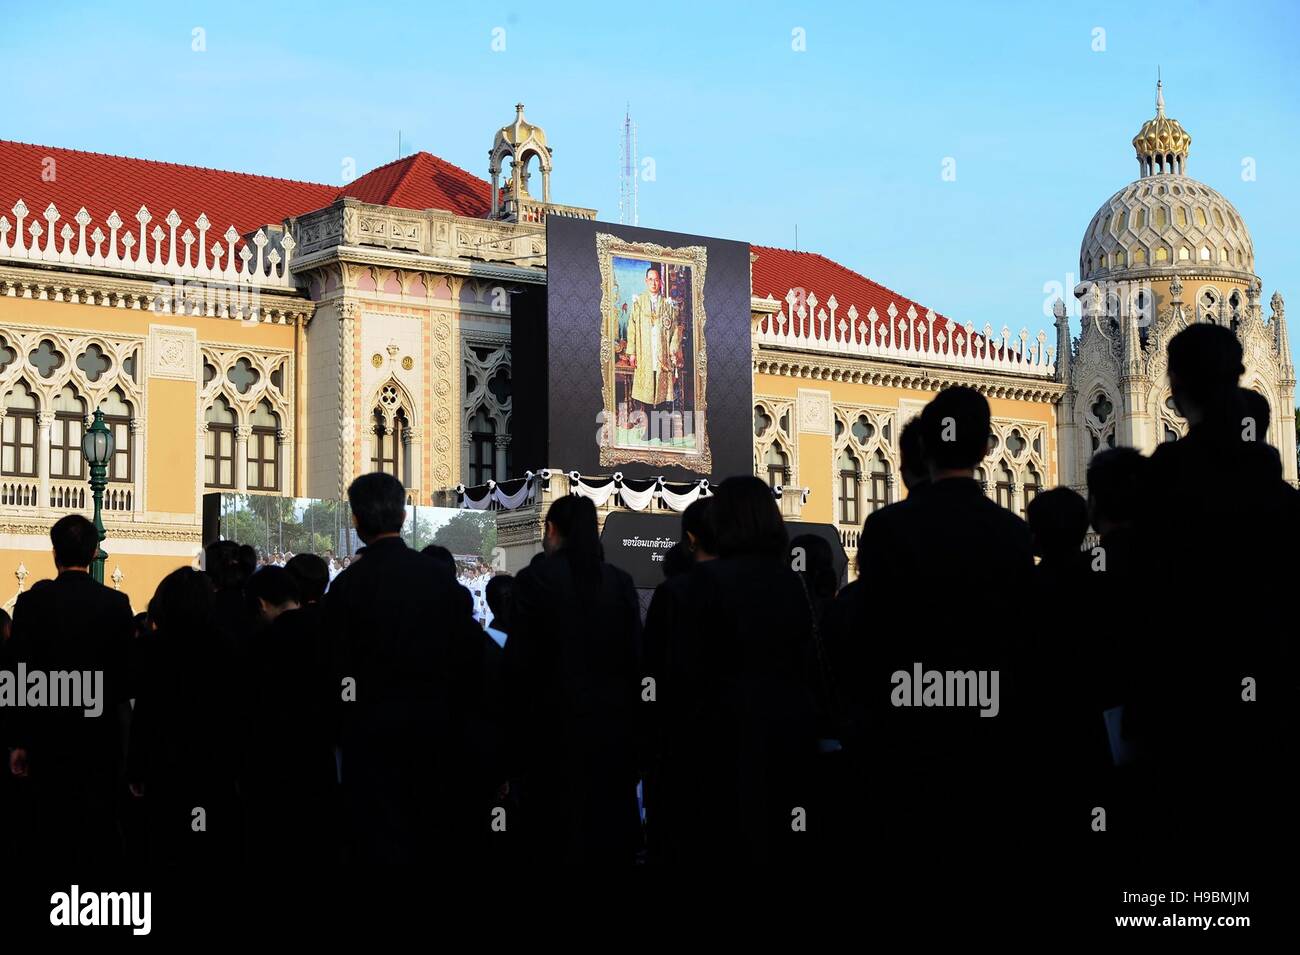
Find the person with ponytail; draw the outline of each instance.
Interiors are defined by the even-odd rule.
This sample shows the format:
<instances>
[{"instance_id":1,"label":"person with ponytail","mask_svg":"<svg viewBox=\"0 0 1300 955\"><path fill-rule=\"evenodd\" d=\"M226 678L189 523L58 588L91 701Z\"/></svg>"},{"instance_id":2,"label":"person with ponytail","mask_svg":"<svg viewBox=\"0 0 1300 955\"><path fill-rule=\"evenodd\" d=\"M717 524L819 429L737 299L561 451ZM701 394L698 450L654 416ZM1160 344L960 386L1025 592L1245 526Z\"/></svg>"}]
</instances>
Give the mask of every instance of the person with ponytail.
<instances>
[{"instance_id":1,"label":"person with ponytail","mask_svg":"<svg viewBox=\"0 0 1300 955\"><path fill-rule=\"evenodd\" d=\"M504 650L503 673L507 696L508 742L513 794L518 796L523 857L532 862L595 862L603 864L633 864L639 847L640 823L637 803L636 722L640 690L638 664L641 615L631 576L603 561L595 508L591 500L570 494L555 501L547 511L543 551L515 578L512 629Z\"/></svg>"}]
</instances>

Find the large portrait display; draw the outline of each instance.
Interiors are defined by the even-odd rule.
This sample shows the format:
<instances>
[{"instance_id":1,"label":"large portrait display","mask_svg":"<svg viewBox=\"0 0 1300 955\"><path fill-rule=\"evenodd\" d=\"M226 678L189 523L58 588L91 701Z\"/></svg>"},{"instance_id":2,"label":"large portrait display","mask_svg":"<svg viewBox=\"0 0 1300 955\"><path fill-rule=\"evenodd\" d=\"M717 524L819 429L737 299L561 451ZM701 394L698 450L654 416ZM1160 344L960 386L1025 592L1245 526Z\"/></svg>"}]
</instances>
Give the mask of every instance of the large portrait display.
<instances>
[{"instance_id":1,"label":"large portrait display","mask_svg":"<svg viewBox=\"0 0 1300 955\"><path fill-rule=\"evenodd\" d=\"M608 468L638 461L653 465L680 464L702 473L712 472L707 425L707 350L705 332L707 318L703 292L706 278L707 250L702 246L673 247L623 241L610 233L597 233L596 246L601 279L601 354L606 432L600 451L600 464Z\"/></svg>"},{"instance_id":2,"label":"large portrait display","mask_svg":"<svg viewBox=\"0 0 1300 955\"><path fill-rule=\"evenodd\" d=\"M544 316L535 298L518 295L512 305L513 358L516 375L514 421L515 461L528 468L550 467L589 475L619 473L637 479L661 477L674 482L752 472L752 376L750 250L746 243L555 215L547 219L547 267Z\"/></svg>"}]
</instances>

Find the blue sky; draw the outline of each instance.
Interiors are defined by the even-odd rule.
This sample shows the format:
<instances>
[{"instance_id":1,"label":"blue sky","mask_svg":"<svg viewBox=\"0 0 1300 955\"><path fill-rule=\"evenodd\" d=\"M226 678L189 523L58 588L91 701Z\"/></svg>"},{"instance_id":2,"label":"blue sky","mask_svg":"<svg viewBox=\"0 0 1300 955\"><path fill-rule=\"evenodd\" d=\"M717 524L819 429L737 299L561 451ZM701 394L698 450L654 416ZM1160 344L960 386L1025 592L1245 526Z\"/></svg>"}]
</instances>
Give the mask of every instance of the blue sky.
<instances>
[{"instance_id":1,"label":"blue sky","mask_svg":"<svg viewBox=\"0 0 1300 955\"><path fill-rule=\"evenodd\" d=\"M0 138L336 183L349 157L360 172L396 157L399 128L407 151L423 148L484 176L492 135L521 99L555 148L554 201L598 208L605 219L617 219L619 129L627 102L639 127L640 153L654 160L655 180L641 183L641 225L792 247L819 251L935 309L977 325L1046 328L1044 284L1076 282L1079 238L1099 204L1138 174L1129 140L1154 110L1155 66L1162 66L1168 110L1194 136L1188 171L1232 200L1252 231L1265 302L1276 288L1292 300L1292 349L1300 355L1300 245L1290 228L1300 219L1297 174L1300 4L1186 2L1175 16L1159 4L595 3L264 3L91 5L0 1L7 27L0 34L7 89ZM940 178L946 157L956 160L956 180ZM1241 178L1246 157L1255 160L1256 180ZM193 51L194 28L202 28L206 50ZM806 35L806 50L792 49L795 29ZM1105 51L1094 51L1096 28L1104 30Z\"/></svg>"}]
</instances>

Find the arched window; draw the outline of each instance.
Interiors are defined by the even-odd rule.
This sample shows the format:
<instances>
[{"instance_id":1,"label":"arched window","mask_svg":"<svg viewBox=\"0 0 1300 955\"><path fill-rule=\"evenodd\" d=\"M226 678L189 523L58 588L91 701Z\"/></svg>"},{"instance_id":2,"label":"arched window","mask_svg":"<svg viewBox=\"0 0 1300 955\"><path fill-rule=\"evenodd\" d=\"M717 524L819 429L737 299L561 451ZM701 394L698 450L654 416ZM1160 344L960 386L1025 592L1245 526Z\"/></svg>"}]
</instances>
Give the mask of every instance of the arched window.
<instances>
[{"instance_id":1,"label":"arched window","mask_svg":"<svg viewBox=\"0 0 1300 955\"><path fill-rule=\"evenodd\" d=\"M54 479L79 480L84 479L84 460L81 450L81 440L86 418L86 405L71 386L65 386L55 397L53 404L55 416L51 432L49 449L50 461L50 477Z\"/></svg>"},{"instance_id":2,"label":"arched window","mask_svg":"<svg viewBox=\"0 0 1300 955\"><path fill-rule=\"evenodd\" d=\"M1010 509L1012 505L1012 494L1013 476L1008 466L1005 461L998 463L995 473L996 502L1006 508Z\"/></svg>"},{"instance_id":3,"label":"arched window","mask_svg":"<svg viewBox=\"0 0 1300 955\"><path fill-rule=\"evenodd\" d=\"M1219 260L1220 264L1230 264L1230 252L1226 247L1220 249Z\"/></svg>"},{"instance_id":4,"label":"arched window","mask_svg":"<svg viewBox=\"0 0 1300 955\"><path fill-rule=\"evenodd\" d=\"M254 409L249 419L250 433L247 457L247 486L249 490L280 490L277 434L281 422L265 398Z\"/></svg>"},{"instance_id":5,"label":"arched window","mask_svg":"<svg viewBox=\"0 0 1300 955\"><path fill-rule=\"evenodd\" d=\"M1178 257L1179 261L1190 261L1190 250L1185 246L1181 246L1178 251Z\"/></svg>"},{"instance_id":6,"label":"arched window","mask_svg":"<svg viewBox=\"0 0 1300 955\"><path fill-rule=\"evenodd\" d=\"M37 399L24 382L18 381L5 400L6 413L3 422L3 429L0 433L0 473L9 476L35 477L37 473L36 449Z\"/></svg>"},{"instance_id":7,"label":"arched window","mask_svg":"<svg viewBox=\"0 0 1300 955\"><path fill-rule=\"evenodd\" d=\"M1140 248L1134 248L1132 255L1132 260L1134 265L1143 265L1146 261L1146 254L1144 249Z\"/></svg>"},{"instance_id":8,"label":"arched window","mask_svg":"<svg viewBox=\"0 0 1300 955\"><path fill-rule=\"evenodd\" d=\"M889 504L889 479L891 471L889 462L881 450L877 450L870 459L868 508L868 512L875 512Z\"/></svg>"},{"instance_id":9,"label":"arched window","mask_svg":"<svg viewBox=\"0 0 1300 955\"><path fill-rule=\"evenodd\" d=\"M105 424L113 434L115 448L113 460L108 472L109 481L126 483L133 481L133 461L130 434L130 425L132 417L132 406L126 401L120 389L114 387L99 405L99 409L104 413Z\"/></svg>"},{"instance_id":10,"label":"arched window","mask_svg":"<svg viewBox=\"0 0 1300 955\"><path fill-rule=\"evenodd\" d=\"M1145 209L1137 209L1134 214L1134 220L1133 224L1134 230L1140 230L1146 226L1146 213Z\"/></svg>"},{"instance_id":11,"label":"arched window","mask_svg":"<svg viewBox=\"0 0 1300 955\"><path fill-rule=\"evenodd\" d=\"M840 524L856 525L859 521L859 486L861 478L861 469L857 458L846 448L839 457L839 520Z\"/></svg>"},{"instance_id":12,"label":"arched window","mask_svg":"<svg viewBox=\"0 0 1300 955\"><path fill-rule=\"evenodd\" d=\"M1163 246L1157 246L1154 253L1154 261L1159 262L1163 262L1168 260L1168 250Z\"/></svg>"},{"instance_id":13,"label":"arched window","mask_svg":"<svg viewBox=\"0 0 1300 955\"><path fill-rule=\"evenodd\" d=\"M1194 210L1194 219L1197 226L1202 229L1207 228L1207 220L1203 207L1196 207Z\"/></svg>"},{"instance_id":14,"label":"arched window","mask_svg":"<svg viewBox=\"0 0 1300 955\"><path fill-rule=\"evenodd\" d=\"M495 480L495 423L481 406L470 419L469 428L471 436L472 452L470 467L470 486L485 484L488 480Z\"/></svg>"},{"instance_id":15,"label":"arched window","mask_svg":"<svg viewBox=\"0 0 1300 955\"><path fill-rule=\"evenodd\" d=\"M1168 213L1164 206L1157 208L1155 215L1155 225L1158 230L1162 231L1166 229L1168 225Z\"/></svg>"},{"instance_id":16,"label":"arched window","mask_svg":"<svg viewBox=\"0 0 1300 955\"><path fill-rule=\"evenodd\" d=\"M401 480L403 475L401 469L401 449L403 437L407 422L404 410L400 407L392 414L391 425L382 407L375 407L373 415L371 457L371 470L387 473Z\"/></svg>"},{"instance_id":17,"label":"arched window","mask_svg":"<svg viewBox=\"0 0 1300 955\"><path fill-rule=\"evenodd\" d=\"M235 457L234 444L236 421L235 413L223 396L218 395L206 412L207 429L205 439L205 484L214 487L235 488Z\"/></svg>"},{"instance_id":18,"label":"arched window","mask_svg":"<svg viewBox=\"0 0 1300 955\"><path fill-rule=\"evenodd\" d=\"M1026 468L1026 475L1024 485L1024 492L1023 497L1025 509L1022 513L1023 516L1028 507L1029 503L1037 496L1041 489L1041 478L1032 465Z\"/></svg>"},{"instance_id":19,"label":"arched window","mask_svg":"<svg viewBox=\"0 0 1300 955\"><path fill-rule=\"evenodd\" d=\"M774 487L788 483L790 470L787 457L775 443L768 450L765 456L764 461L770 486Z\"/></svg>"}]
</instances>

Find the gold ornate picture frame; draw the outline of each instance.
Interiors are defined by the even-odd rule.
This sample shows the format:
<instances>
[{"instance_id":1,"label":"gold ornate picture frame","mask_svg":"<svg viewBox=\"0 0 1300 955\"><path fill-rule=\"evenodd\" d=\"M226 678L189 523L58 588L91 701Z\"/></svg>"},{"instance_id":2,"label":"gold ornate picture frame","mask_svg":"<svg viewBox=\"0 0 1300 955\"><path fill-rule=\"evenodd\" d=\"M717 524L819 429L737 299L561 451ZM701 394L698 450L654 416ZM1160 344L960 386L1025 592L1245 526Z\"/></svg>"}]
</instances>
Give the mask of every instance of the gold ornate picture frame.
<instances>
[{"instance_id":1,"label":"gold ornate picture frame","mask_svg":"<svg viewBox=\"0 0 1300 955\"><path fill-rule=\"evenodd\" d=\"M705 246L667 247L652 243L630 242L612 234L597 232L596 248L601 281L600 321L601 325L600 354L603 388L603 417L598 437L601 467L612 467L629 463L642 463L657 467L676 466L701 474L711 474L711 460L707 424L707 350L705 332L707 319L704 305L707 253ZM658 265L686 267L690 269L690 376L693 407L688 409L694 442L690 447L636 447L620 443L620 411L617 392L618 293L616 287L614 261L616 257L634 258Z\"/></svg>"}]
</instances>

